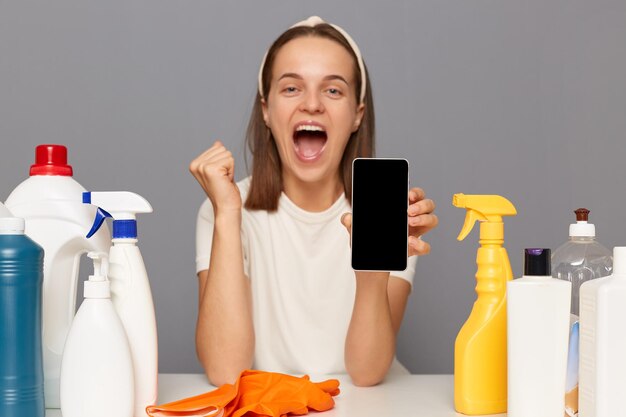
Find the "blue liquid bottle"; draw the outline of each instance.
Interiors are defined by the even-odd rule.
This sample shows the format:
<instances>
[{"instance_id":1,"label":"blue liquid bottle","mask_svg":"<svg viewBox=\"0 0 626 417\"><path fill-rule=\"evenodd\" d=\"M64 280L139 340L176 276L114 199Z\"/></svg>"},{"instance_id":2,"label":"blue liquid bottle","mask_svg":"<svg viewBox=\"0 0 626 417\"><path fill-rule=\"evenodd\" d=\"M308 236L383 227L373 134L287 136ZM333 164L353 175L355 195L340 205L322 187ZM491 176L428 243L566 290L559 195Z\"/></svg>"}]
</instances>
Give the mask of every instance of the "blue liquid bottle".
<instances>
[{"instance_id":1,"label":"blue liquid bottle","mask_svg":"<svg viewBox=\"0 0 626 417\"><path fill-rule=\"evenodd\" d=\"M43 249L24 234L24 219L11 217L0 217L0 417L44 417L43 371L41 341L41 301L43 274Z\"/></svg>"}]
</instances>

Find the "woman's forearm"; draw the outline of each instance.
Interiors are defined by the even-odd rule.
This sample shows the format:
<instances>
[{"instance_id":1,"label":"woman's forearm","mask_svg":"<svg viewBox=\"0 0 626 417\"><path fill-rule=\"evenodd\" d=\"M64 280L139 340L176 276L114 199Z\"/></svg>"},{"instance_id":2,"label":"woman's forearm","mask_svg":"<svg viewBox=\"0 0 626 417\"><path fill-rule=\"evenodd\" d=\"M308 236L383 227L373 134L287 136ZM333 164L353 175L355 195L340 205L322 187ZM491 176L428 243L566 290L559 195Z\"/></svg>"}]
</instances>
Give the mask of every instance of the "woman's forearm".
<instances>
[{"instance_id":1,"label":"woman's forearm","mask_svg":"<svg viewBox=\"0 0 626 417\"><path fill-rule=\"evenodd\" d=\"M241 234L241 212L216 215L210 266L204 277L200 277L200 300L196 336L196 345L199 358L211 383L217 386L227 383L233 383L241 371L252 366L254 347L254 334L252 318L252 306L250 284L244 273Z\"/></svg>"},{"instance_id":2,"label":"woman's forearm","mask_svg":"<svg viewBox=\"0 0 626 417\"><path fill-rule=\"evenodd\" d=\"M393 326L387 290L389 278L389 273L367 272L356 272L356 293L354 307L346 339L345 352L345 360L346 368L356 386L366 386L374 385L382 381L392 362L395 354L396 338Z\"/></svg>"}]
</instances>

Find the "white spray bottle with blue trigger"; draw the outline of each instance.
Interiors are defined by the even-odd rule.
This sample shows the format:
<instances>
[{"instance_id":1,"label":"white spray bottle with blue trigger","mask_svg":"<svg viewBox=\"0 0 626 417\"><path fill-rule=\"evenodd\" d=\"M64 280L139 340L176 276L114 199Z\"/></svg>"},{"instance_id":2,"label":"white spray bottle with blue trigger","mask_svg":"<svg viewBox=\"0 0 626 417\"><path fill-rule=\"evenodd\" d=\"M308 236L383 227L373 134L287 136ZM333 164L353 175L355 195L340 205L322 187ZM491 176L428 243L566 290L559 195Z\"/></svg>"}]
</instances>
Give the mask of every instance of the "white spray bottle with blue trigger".
<instances>
[{"instance_id":1,"label":"white spray bottle with blue trigger","mask_svg":"<svg viewBox=\"0 0 626 417\"><path fill-rule=\"evenodd\" d=\"M96 233L107 217L113 218L113 237L109 257L109 279L111 283L111 298L115 308L124 326L129 342L133 363L135 382L135 417L145 416L145 408L156 403L158 383L158 346L157 331L154 307L148 277L142 256L137 245L137 228L136 215L140 213L149 213L153 211L148 201L136 193L125 192L83 192L83 203L90 204L98 207L94 224L86 237L89 237Z\"/></svg>"}]
</instances>

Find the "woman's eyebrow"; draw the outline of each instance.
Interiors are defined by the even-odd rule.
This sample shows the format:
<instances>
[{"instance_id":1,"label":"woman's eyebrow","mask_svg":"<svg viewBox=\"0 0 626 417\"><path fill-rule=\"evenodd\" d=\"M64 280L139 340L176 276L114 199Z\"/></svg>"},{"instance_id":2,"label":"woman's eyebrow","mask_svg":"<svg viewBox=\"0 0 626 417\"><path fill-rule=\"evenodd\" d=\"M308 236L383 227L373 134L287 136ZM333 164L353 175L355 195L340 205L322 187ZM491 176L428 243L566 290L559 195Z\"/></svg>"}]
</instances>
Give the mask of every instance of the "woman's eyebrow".
<instances>
[{"instance_id":1,"label":"woman's eyebrow","mask_svg":"<svg viewBox=\"0 0 626 417\"><path fill-rule=\"evenodd\" d=\"M304 78L302 76L296 73L283 73L278 79L278 81L282 80L284 78L293 78L301 80Z\"/></svg>"},{"instance_id":2,"label":"woman's eyebrow","mask_svg":"<svg viewBox=\"0 0 626 417\"><path fill-rule=\"evenodd\" d=\"M334 80L338 80L343 82L347 85L349 85L348 81L343 77L340 75L336 75L332 74L334 75L329 75L324 77L323 80L325 81Z\"/></svg>"},{"instance_id":3,"label":"woman's eyebrow","mask_svg":"<svg viewBox=\"0 0 626 417\"><path fill-rule=\"evenodd\" d=\"M332 75L328 75L323 78L324 81L337 80L344 82L347 85L349 85L348 81L342 76L341 75L331 74ZM300 74L294 73L284 73L278 78L278 82L279 81L285 78L292 78L300 80L303 80L303 78Z\"/></svg>"}]
</instances>

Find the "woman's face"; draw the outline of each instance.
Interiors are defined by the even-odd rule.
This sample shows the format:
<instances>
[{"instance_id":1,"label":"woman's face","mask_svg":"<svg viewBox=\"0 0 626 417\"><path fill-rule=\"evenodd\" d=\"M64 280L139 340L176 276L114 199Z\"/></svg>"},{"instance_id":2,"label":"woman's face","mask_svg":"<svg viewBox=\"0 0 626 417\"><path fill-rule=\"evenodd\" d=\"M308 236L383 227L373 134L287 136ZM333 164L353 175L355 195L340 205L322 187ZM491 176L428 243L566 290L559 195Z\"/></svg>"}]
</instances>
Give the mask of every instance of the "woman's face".
<instances>
[{"instance_id":1,"label":"woman's face","mask_svg":"<svg viewBox=\"0 0 626 417\"><path fill-rule=\"evenodd\" d=\"M355 95L354 62L350 54L339 44L329 39L318 37L302 37L291 40L280 48L274 60L270 88L267 100L263 102L263 114L266 125L270 128L275 139L282 164L284 181L294 180L310 183L338 180L340 162L351 133L358 129L363 113L364 105L358 105Z\"/></svg>"}]
</instances>

